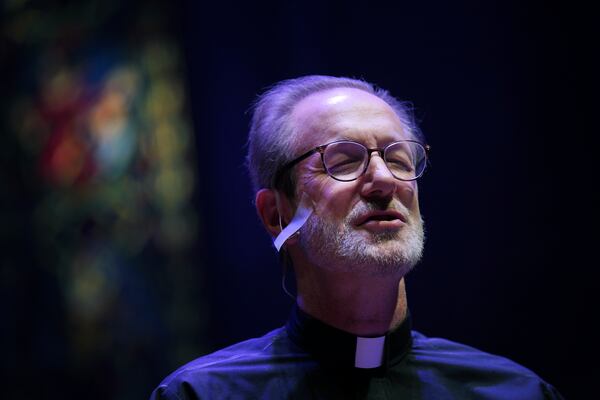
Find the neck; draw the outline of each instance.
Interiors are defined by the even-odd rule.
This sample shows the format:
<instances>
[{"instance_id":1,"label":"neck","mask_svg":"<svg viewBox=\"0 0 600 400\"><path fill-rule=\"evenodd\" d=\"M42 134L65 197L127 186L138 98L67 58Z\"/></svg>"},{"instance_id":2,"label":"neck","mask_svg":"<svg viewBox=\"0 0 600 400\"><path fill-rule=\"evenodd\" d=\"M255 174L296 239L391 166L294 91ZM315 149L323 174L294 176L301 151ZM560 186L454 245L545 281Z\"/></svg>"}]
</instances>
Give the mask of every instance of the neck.
<instances>
[{"instance_id":1,"label":"neck","mask_svg":"<svg viewBox=\"0 0 600 400\"><path fill-rule=\"evenodd\" d=\"M297 301L300 308L308 314L334 327L359 336L380 336L399 325L407 316L407 302L404 281L403 277L361 277L357 279L356 274L325 271L320 270L318 274L297 272L298 296Z\"/></svg>"}]
</instances>

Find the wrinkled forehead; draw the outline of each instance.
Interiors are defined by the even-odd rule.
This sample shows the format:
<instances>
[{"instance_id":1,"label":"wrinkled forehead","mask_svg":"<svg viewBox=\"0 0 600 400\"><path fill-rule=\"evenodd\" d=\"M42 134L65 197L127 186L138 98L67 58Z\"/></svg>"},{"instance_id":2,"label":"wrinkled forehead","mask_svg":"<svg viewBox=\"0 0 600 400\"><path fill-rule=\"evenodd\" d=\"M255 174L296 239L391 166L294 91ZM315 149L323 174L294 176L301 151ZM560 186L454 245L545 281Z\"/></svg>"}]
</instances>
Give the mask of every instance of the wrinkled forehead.
<instances>
[{"instance_id":1,"label":"wrinkled forehead","mask_svg":"<svg viewBox=\"0 0 600 400\"><path fill-rule=\"evenodd\" d=\"M349 88L338 88L315 93L303 99L295 106L290 118L295 131L297 147L302 148L315 147L334 140L343 139L356 140L370 147L382 146L390 142L410 138L398 116L389 104L376 96L359 89Z\"/></svg>"}]
</instances>

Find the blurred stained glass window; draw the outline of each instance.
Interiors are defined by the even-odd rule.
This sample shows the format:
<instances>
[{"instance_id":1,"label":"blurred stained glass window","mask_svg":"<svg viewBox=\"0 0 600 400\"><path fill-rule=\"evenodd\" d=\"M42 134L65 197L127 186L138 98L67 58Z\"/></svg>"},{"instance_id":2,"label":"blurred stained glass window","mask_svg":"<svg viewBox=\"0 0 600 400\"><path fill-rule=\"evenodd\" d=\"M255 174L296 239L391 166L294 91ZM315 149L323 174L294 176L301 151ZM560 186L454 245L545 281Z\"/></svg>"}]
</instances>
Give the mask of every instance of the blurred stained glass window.
<instances>
[{"instance_id":1,"label":"blurred stained glass window","mask_svg":"<svg viewBox=\"0 0 600 400\"><path fill-rule=\"evenodd\" d=\"M7 193L3 207L2 241L18 248L5 254L2 269L2 290L24 298L27 287L37 291L33 298L6 308L12 328L3 337L3 349L15 358L12 366L6 357L2 367L17 379L28 373L20 369L37 355L37 372L71 381L65 395L83 395L87 398L145 398L168 370L201 352L203 324L201 259L196 246L200 229L193 202L197 191L193 138L180 43L172 28L172 10L166 2L68 1L33 2L15 0L4 3L2 22L2 73L8 95L3 100L2 191ZM35 321L20 325L22 311L34 318L52 320L55 327L34 331ZM25 355L21 343L37 343ZM51 312L35 314L40 307ZM30 252L25 258L18 251Z\"/></svg>"}]
</instances>

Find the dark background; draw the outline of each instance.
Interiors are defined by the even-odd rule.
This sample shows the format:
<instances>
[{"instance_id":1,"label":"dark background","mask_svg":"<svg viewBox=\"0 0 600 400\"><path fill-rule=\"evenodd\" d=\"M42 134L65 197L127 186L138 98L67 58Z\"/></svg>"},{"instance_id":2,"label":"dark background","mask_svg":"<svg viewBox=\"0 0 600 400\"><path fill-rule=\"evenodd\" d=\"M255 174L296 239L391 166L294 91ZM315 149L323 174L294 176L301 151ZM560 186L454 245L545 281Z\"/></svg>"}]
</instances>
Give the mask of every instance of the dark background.
<instances>
[{"instance_id":1,"label":"dark background","mask_svg":"<svg viewBox=\"0 0 600 400\"><path fill-rule=\"evenodd\" d=\"M385 88L401 99L411 100L432 150L431 167L420 183L420 198L428 232L424 262L407 278L409 302L416 329L428 335L445 337L508 357L531 368L571 398L581 397L598 370L587 345L595 338L589 331L593 310L592 279L586 279L593 267L587 234L592 204L585 194L591 182L591 160L584 155L589 128L582 123L584 100L578 86L584 64L580 50L589 39L583 13L573 6L523 2L435 2L359 3L306 1L264 6L225 3L208 7L186 3L185 40L194 117L199 135L198 150L204 181L201 203L207 228L206 244L214 260L208 270L213 308L216 313L209 330L214 348L260 334L283 323L290 303L279 287L280 275L275 256L256 217L243 164L249 116L244 113L258 92L275 81L311 73L362 77Z\"/></svg>"},{"instance_id":2,"label":"dark background","mask_svg":"<svg viewBox=\"0 0 600 400\"><path fill-rule=\"evenodd\" d=\"M264 3L180 1L171 6L172 28L182 45L195 138L198 190L195 199L200 230L195 249L202 271L203 325L195 347L180 357L187 360L247 338L260 335L283 324L292 303L280 287L281 274L276 255L255 214L249 180L244 165L250 104L268 85L280 80L312 73L363 78L387 89L398 98L411 101L425 136L432 147L431 166L419 183L421 208L426 223L427 239L424 260L407 278L408 299L415 329L429 336L440 336L510 358L535 371L568 398L585 398L598 371L592 322L596 313L597 278L591 194L594 184L592 146L596 124L585 120L591 99L584 94L590 47L594 39L589 13L576 5L535 2L385 2L297 1ZM149 355L152 372L135 381L144 396L178 365L173 362L157 363L177 340L177 333L152 343ZM38 369L36 355L13 353L22 369L32 365L31 382L53 370L50 362ZM42 297L54 314L48 320L61 321L61 297L51 292ZM67 382L77 374L77 365L71 364L43 381ZM100 385L107 365L97 367L93 385ZM43 278L27 276L19 282L39 282ZM25 340L38 341L36 332L28 332ZM15 374L27 381L27 372ZM151 313L153 304L144 305Z\"/></svg>"}]
</instances>

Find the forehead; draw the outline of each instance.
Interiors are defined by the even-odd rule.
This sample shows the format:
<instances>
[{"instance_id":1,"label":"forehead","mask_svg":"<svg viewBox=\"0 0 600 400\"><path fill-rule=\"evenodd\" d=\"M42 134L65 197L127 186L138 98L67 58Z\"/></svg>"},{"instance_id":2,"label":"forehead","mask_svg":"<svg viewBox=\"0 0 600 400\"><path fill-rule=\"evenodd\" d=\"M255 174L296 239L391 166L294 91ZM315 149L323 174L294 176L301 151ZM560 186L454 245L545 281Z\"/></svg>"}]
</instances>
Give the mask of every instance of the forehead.
<instances>
[{"instance_id":1,"label":"forehead","mask_svg":"<svg viewBox=\"0 0 600 400\"><path fill-rule=\"evenodd\" d=\"M291 115L291 121L294 127L298 147L303 149L318 146L334 140L343 139L355 140L371 147L379 147L396 140L410 139L395 111L384 101L376 96L359 89L349 88L337 88L315 93L301 100L295 107Z\"/></svg>"}]
</instances>

